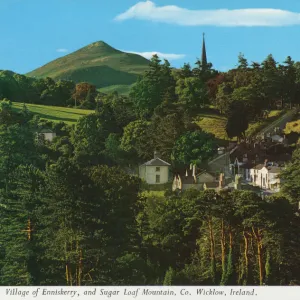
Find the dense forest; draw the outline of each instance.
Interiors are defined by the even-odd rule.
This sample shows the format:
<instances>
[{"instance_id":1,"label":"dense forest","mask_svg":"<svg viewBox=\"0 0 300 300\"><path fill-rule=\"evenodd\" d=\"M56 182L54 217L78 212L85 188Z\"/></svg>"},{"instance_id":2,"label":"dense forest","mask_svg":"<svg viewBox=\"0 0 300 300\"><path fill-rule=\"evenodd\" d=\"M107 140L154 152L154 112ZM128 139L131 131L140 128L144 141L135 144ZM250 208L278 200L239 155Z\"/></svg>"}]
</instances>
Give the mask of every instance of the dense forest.
<instances>
[{"instance_id":1,"label":"dense forest","mask_svg":"<svg viewBox=\"0 0 300 300\"><path fill-rule=\"evenodd\" d=\"M188 190L178 194L167 189L163 197L145 196L142 182L138 177L130 175L130 170L144 160L152 158L154 150L158 150L162 158L172 162L172 168L179 168L194 163L199 164L214 155L216 144L215 137L203 131L193 121L197 114L213 104L227 119L227 132L229 137L243 137L250 121L263 117L264 111L278 106L299 105L300 67L289 58L279 66L270 54L263 63L249 65L241 54L237 68L226 73L220 73L213 69L211 64L198 62L193 70L187 63L182 69L174 70L167 61L161 62L157 56L152 57L148 71L137 81L128 97L115 94L107 95L99 94L94 87L86 83L74 85L70 82L55 82L50 79L32 79L9 72L1 72L0 89L3 100L0 105L0 284L5 285L278 285L299 284L300 246L300 219L298 213L300 170L300 152L296 149L292 161L281 175L284 181L282 193L262 199L254 193L246 191L222 192ZM24 106L21 112L14 111L11 101L69 106L92 107L96 112L79 119L77 126L70 127L63 123L53 123L37 118ZM43 128L51 128L57 135L53 142L47 142L38 132Z\"/></svg>"}]
</instances>

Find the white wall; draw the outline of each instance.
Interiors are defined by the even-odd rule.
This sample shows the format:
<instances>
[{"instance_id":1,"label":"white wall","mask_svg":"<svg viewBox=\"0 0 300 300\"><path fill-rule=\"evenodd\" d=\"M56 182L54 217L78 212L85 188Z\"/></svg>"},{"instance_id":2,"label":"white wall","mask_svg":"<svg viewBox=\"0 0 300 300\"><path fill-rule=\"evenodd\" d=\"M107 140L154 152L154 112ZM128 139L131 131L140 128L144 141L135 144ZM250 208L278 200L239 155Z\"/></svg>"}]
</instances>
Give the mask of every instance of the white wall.
<instances>
[{"instance_id":1,"label":"white wall","mask_svg":"<svg viewBox=\"0 0 300 300\"><path fill-rule=\"evenodd\" d=\"M168 182L169 180L169 167L167 166L160 166L160 171L156 171L157 166L141 166L140 169L140 178L144 179L148 184L163 184ZM156 183L156 175L160 175L160 182L158 183Z\"/></svg>"},{"instance_id":2,"label":"white wall","mask_svg":"<svg viewBox=\"0 0 300 300\"><path fill-rule=\"evenodd\" d=\"M270 183L270 181L272 181L276 180L279 186L280 182L280 179L279 181L278 176L280 174L270 173L269 173L268 169L264 167L260 170L256 170L252 169L250 170L250 174L254 180L254 175L256 175L256 177L254 183L255 185L260 187L264 189L269 189L271 188Z\"/></svg>"},{"instance_id":3,"label":"white wall","mask_svg":"<svg viewBox=\"0 0 300 300\"><path fill-rule=\"evenodd\" d=\"M146 166L141 165L139 168L139 178L141 178L141 179L146 181Z\"/></svg>"},{"instance_id":4,"label":"white wall","mask_svg":"<svg viewBox=\"0 0 300 300\"><path fill-rule=\"evenodd\" d=\"M45 141L46 140L52 142L52 140L56 137L56 133L43 133Z\"/></svg>"}]
</instances>

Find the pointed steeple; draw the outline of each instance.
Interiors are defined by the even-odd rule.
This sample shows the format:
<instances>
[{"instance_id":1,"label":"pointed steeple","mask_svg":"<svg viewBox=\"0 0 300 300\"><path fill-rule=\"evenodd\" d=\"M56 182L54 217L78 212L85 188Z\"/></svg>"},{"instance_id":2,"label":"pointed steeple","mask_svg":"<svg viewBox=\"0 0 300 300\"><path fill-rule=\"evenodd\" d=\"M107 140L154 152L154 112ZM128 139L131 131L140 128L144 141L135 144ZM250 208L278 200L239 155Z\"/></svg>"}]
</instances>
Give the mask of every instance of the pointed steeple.
<instances>
[{"instance_id":1,"label":"pointed steeple","mask_svg":"<svg viewBox=\"0 0 300 300\"><path fill-rule=\"evenodd\" d=\"M205 41L205 33L203 33L203 38L202 51L202 55L201 60L202 66L206 66L207 64L206 48Z\"/></svg>"}]
</instances>

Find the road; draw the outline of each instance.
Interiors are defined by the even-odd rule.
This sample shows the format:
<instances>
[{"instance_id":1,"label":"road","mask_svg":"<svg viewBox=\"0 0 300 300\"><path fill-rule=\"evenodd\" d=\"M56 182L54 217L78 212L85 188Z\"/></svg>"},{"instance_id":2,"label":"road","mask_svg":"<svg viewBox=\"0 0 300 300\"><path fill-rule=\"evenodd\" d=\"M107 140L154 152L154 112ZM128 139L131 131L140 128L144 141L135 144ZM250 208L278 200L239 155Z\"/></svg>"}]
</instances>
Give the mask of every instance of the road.
<instances>
[{"instance_id":1,"label":"road","mask_svg":"<svg viewBox=\"0 0 300 300\"><path fill-rule=\"evenodd\" d=\"M256 135L257 138L261 137L266 134L271 133L273 132L275 127L279 127L280 129L284 129L286 125L286 123L292 120L297 111L295 108L294 110L290 110L285 114L263 129Z\"/></svg>"}]
</instances>

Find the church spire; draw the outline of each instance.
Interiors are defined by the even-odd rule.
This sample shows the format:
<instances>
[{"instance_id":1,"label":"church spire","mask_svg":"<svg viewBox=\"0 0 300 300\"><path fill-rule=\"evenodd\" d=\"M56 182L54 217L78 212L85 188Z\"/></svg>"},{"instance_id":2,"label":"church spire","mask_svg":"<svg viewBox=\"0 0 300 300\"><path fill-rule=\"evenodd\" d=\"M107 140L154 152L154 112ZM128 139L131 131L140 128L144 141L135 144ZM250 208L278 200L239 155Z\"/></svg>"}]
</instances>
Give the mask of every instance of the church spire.
<instances>
[{"instance_id":1,"label":"church spire","mask_svg":"<svg viewBox=\"0 0 300 300\"><path fill-rule=\"evenodd\" d=\"M201 62L203 67L207 65L207 59L206 52L205 37L205 33L203 33L203 40L202 51L202 55Z\"/></svg>"}]
</instances>

